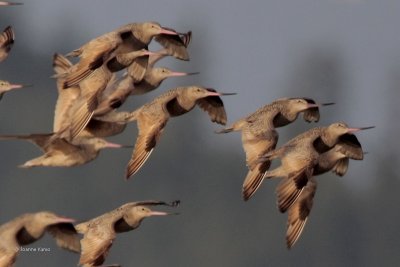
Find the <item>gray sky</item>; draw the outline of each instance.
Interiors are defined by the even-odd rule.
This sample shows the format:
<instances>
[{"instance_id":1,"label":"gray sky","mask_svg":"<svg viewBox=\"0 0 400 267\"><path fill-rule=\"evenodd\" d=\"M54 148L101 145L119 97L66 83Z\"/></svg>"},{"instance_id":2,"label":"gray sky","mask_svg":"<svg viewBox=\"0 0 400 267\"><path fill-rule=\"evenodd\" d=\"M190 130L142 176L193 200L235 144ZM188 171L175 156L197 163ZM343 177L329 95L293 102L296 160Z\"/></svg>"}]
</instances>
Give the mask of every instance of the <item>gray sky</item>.
<instances>
[{"instance_id":1,"label":"gray sky","mask_svg":"<svg viewBox=\"0 0 400 267\"><path fill-rule=\"evenodd\" d=\"M0 27L14 26L16 34L16 42L9 58L0 64L0 79L23 83L33 83L34 87L6 94L0 103L0 134L50 132L52 127L53 111L57 95L51 67L54 52L67 53L95 37L130 22L155 21L182 32L193 30L193 39L190 46L191 62L182 62L169 58L159 64L181 71L199 71L200 75L166 81L159 89L145 96L132 99L122 108L131 110L170 88L183 85L199 84L227 92L237 92L238 96L224 97L229 123L280 97L307 96L321 102L334 101L337 105L322 108L320 122L312 126L299 119L293 124L279 130L281 144L308 128L342 120L353 126L377 125L375 129L357 135L368 154L362 162L352 162L347 175L341 179L329 174L321 176L313 210L303 235L291 251L285 249L286 215L280 214L275 207L274 181L266 181L251 201L244 203L240 195L241 185L246 174L245 159L239 134L216 135L212 132L220 127L211 123L207 115L198 109L170 121L157 148L147 163L131 181L124 181L123 176L131 151L104 150L98 159L84 166L69 169L53 168L20 169L16 166L39 155L40 151L30 144L16 141L0 142L0 223L5 222L24 212L50 210L82 220L99 215L129 201L148 199L172 200L181 198L180 217L148 219L137 231L118 236L107 263L120 263L125 266L189 266L297 266L346 265L358 266L395 265L400 260L398 222L400 217L397 212L399 177L392 165L399 164L397 135L400 129L395 119L399 112L400 60L400 36L398 32L400 2L387 0L377 1L360 0L216 1L175 0L171 1L132 1L76 0L64 1L32 0L19 7L0 8ZM51 253L37 254L21 253L16 266L75 266L79 257L57 249L52 239L48 237L36 245L52 247ZM111 138L115 142L133 144L136 137L136 125L132 123L122 135Z\"/></svg>"}]
</instances>

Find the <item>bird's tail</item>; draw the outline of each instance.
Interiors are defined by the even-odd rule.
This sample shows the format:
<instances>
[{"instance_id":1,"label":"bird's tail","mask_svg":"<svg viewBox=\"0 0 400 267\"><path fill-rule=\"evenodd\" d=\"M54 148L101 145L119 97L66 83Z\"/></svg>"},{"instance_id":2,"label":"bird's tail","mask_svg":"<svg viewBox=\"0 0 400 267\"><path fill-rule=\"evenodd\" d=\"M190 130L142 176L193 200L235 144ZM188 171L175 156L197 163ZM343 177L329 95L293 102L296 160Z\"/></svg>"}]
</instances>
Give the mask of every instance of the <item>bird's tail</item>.
<instances>
[{"instance_id":1,"label":"bird's tail","mask_svg":"<svg viewBox=\"0 0 400 267\"><path fill-rule=\"evenodd\" d=\"M0 135L0 140L24 140L29 141L33 143L42 148L46 147L51 141L54 134L52 133L47 133L45 134L39 134L19 135Z\"/></svg>"},{"instance_id":2,"label":"bird's tail","mask_svg":"<svg viewBox=\"0 0 400 267\"><path fill-rule=\"evenodd\" d=\"M347 158L345 158L338 160L334 167L333 166L332 172L340 176L343 176L347 171L349 162L349 158L345 157Z\"/></svg>"},{"instance_id":3,"label":"bird's tail","mask_svg":"<svg viewBox=\"0 0 400 267\"><path fill-rule=\"evenodd\" d=\"M42 157L35 158L24 163L25 164L18 165L19 168L23 168L26 169L34 167L41 166L43 161L43 157L41 156Z\"/></svg>"},{"instance_id":4,"label":"bird's tail","mask_svg":"<svg viewBox=\"0 0 400 267\"><path fill-rule=\"evenodd\" d=\"M67 57L77 57L81 55L82 54L82 50L83 49L80 48L76 49L70 52L65 55Z\"/></svg>"},{"instance_id":5,"label":"bird's tail","mask_svg":"<svg viewBox=\"0 0 400 267\"><path fill-rule=\"evenodd\" d=\"M85 222L75 225L75 228L78 233L84 234L86 233L88 229L88 225L87 222Z\"/></svg>"},{"instance_id":6,"label":"bird's tail","mask_svg":"<svg viewBox=\"0 0 400 267\"><path fill-rule=\"evenodd\" d=\"M238 121L231 125L230 127L224 128L220 130L219 130L215 132L219 134L224 133L228 133L234 131L238 131L242 129L246 124L246 121L244 120L238 120Z\"/></svg>"},{"instance_id":7,"label":"bird's tail","mask_svg":"<svg viewBox=\"0 0 400 267\"><path fill-rule=\"evenodd\" d=\"M58 74L61 74L67 72L70 67L72 67L72 64L67 58L60 54L56 53L53 56L53 67L54 71Z\"/></svg>"}]
</instances>

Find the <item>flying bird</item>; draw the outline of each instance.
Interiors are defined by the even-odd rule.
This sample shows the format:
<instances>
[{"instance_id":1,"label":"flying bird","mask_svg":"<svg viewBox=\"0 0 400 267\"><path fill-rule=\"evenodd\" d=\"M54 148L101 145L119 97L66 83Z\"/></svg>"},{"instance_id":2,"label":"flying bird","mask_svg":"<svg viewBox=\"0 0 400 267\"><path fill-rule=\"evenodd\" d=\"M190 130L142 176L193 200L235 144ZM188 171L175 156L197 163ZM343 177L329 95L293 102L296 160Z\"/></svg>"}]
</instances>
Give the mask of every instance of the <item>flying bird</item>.
<instances>
[{"instance_id":1,"label":"flying bird","mask_svg":"<svg viewBox=\"0 0 400 267\"><path fill-rule=\"evenodd\" d=\"M139 132L133 153L127 168L126 178L128 178L137 172L141 168L148 158L155 147L167 123L170 118L182 115L192 110L197 105L209 114L212 122L225 125L227 118L223 103L219 96L226 95L232 95L232 93L220 93L213 89L196 86L190 86L188 87L180 87L170 90L159 96L152 101L132 112L121 112L111 117L103 117L101 120L130 122L131 121L137 121Z\"/></svg>"},{"instance_id":2,"label":"flying bird","mask_svg":"<svg viewBox=\"0 0 400 267\"><path fill-rule=\"evenodd\" d=\"M155 201L151 200L149 201L133 202L125 204L116 209L106 213L88 221L79 224L75 226L76 230L85 236L80 240L82 249L79 264L88 267L102 265L118 233L121 233L133 230L139 227L142 221L146 218L153 216L159 216L174 215L177 213L171 213L152 210L148 207L160 205L175 207L180 204L178 200L171 203L167 203L162 201Z\"/></svg>"},{"instance_id":3,"label":"flying bird","mask_svg":"<svg viewBox=\"0 0 400 267\"><path fill-rule=\"evenodd\" d=\"M319 155L316 167L314 167L312 175L293 204L289 208L285 201L297 190L295 182L290 179L284 179L278 186L276 191L278 200L276 201L281 212L288 212L288 217L286 238L287 246L289 249L297 242L304 228L312 208L314 196L317 188L317 184L316 180L313 176L320 175L329 171L331 171L337 175L342 176L347 172L349 161L349 159L362 160L364 153L360 144L356 136L352 134L345 134L339 138L339 142L331 149Z\"/></svg>"},{"instance_id":4,"label":"flying bird","mask_svg":"<svg viewBox=\"0 0 400 267\"><path fill-rule=\"evenodd\" d=\"M285 126L296 120L299 114L303 113L304 120L308 122L318 122L320 117L319 110L320 106L332 105L334 103L326 103L318 104L313 100L309 98L282 98L273 102L258 109L258 110L244 118L237 121L230 126L217 132L218 133L226 133L234 131L241 131L243 147L246 154L246 161L249 171L243 183L242 192L244 200L248 200L262 181L266 171L269 169L271 163L267 160L263 162L259 162L259 157L275 149L279 135L276 128Z\"/></svg>"},{"instance_id":5,"label":"flying bird","mask_svg":"<svg viewBox=\"0 0 400 267\"><path fill-rule=\"evenodd\" d=\"M51 167L68 167L85 164L95 159L99 154L100 150L107 148L117 148L128 147L119 144L111 143L101 138L77 138L70 142L65 139L56 137L51 133L47 134L14 135L1 135L0 140L24 140L29 141L35 144L43 151L43 155L28 161L21 165L22 168L27 168L40 166Z\"/></svg>"},{"instance_id":6,"label":"flying bird","mask_svg":"<svg viewBox=\"0 0 400 267\"><path fill-rule=\"evenodd\" d=\"M179 33L173 30L162 27L158 22L145 22L143 23L134 23L128 24L94 39L77 49L68 54L68 56L79 56L80 58L75 70L66 77L65 83L65 87L76 85L91 74L94 70L100 67L106 61L111 62L110 64L118 62L118 55L123 54L142 49L148 49L148 45L155 36L160 35L164 35L164 40L166 35L179 35ZM128 73L133 77L135 81L139 81L144 77L148 62L148 58L136 59L128 68ZM161 44L171 49L177 47L176 43L167 40Z\"/></svg>"},{"instance_id":7,"label":"flying bird","mask_svg":"<svg viewBox=\"0 0 400 267\"><path fill-rule=\"evenodd\" d=\"M279 210L284 211L294 203L304 187L312 176L317 165L320 154L328 151L344 139L349 139L349 136L358 131L373 128L373 127L352 128L341 122L337 122L325 127L317 127L309 130L297 136L279 148L272 151L261 157L260 161L270 160L280 158L281 162L280 166L272 170L265 173L264 178L284 177L284 182L287 181L293 182L294 186L293 190L288 191L279 202Z\"/></svg>"},{"instance_id":8,"label":"flying bird","mask_svg":"<svg viewBox=\"0 0 400 267\"><path fill-rule=\"evenodd\" d=\"M22 246L28 245L40 239L47 232L53 236L58 246L69 251L80 253L80 243L77 233L72 223L76 221L69 218L62 217L51 212L45 211L40 212L23 214L8 222L0 226L0 266L13 266L16 260L19 251Z\"/></svg>"}]
</instances>

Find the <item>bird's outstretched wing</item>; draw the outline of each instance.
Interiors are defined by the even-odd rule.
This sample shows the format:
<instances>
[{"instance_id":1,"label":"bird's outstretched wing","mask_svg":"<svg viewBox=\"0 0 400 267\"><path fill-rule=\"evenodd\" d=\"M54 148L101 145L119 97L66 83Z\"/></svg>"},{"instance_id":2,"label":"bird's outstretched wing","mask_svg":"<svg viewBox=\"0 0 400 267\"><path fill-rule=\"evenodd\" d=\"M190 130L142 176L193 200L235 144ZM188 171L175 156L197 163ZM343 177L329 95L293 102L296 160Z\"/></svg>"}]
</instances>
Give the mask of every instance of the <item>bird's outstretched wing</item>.
<instances>
[{"instance_id":1,"label":"bird's outstretched wing","mask_svg":"<svg viewBox=\"0 0 400 267\"><path fill-rule=\"evenodd\" d=\"M192 32L190 31L184 34L172 35L161 34L156 36L155 40L162 45L165 49L167 54L174 57L179 59L188 61L189 59L189 55L187 49L192 37ZM176 30L170 29L167 30L175 31Z\"/></svg>"},{"instance_id":2,"label":"bird's outstretched wing","mask_svg":"<svg viewBox=\"0 0 400 267\"><path fill-rule=\"evenodd\" d=\"M313 205L313 199L317 188L317 184L314 178L311 178L307 184L299 197L295 203L289 208L288 213L287 231L286 235L287 247L290 248L293 246L300 236L304 228Z\"/></svg>"},{"instance_id":3,"label":"bird's outstretched wing","mask_svg":"<svg viewBox=\"0 0 400 267\"><path fill-rule=\"evenodd\" d=\"M210 117L212 122L215 122L222 125L225 125L227 121L227 117L225 109L222 100L219 96L210 96L197 100L197 102L198 106L208 113ZM216 90L210 89L207 90L211 90L215 91Z\"/></svg>"},{"instance_id":4,"label":"bird's outstretched wing","mask_svg":"<svg viewBox=\"0 0 400 267\"><path fill-rule=\"evenodd\" d=\"M128 163L126 175L127 180L131 176L135 174L143 165L151 154L158 141L167 122L167 119L161 119L157 121L151 121L146 118L139 116L138 120L138 124L139 134L137 138L134 150L131 158Z\"/></svg>"},{"instance_id":5,"label":"bird's outstretched wing","mask_svg":"<svg viewBox=\"0 0 400 267\"><path fill-rule=\"evenodd\" d=\"M61 223L53 225L52 225L47 228L47 230L55 239L58 246L65 249L75 252L79 253L81 248L79 239L78 234L73 224L69 223Z\"/></svg>"}]
</instances>

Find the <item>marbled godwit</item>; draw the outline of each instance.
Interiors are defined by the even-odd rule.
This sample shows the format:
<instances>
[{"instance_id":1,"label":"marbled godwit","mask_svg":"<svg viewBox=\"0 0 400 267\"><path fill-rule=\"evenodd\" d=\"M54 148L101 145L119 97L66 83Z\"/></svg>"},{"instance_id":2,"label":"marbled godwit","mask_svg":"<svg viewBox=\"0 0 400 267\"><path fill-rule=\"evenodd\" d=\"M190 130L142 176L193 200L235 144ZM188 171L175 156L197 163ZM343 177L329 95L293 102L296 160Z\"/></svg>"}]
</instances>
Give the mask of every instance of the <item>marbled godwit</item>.
<instances>
[{"instance_id":1,"label":"marbled godwit","mask_svg":"<svg viewBox=\"0 0 400 267\"><path fill-rule=\"evenodd\" d=\"M277 186L277 204L280 211L283 212L288 211L287 233L286 234L287 247L290 248L297 242L304 228L312 208L313 200L317 187L317 183L314 177L310 177L310 178L298 197L291 206L288 206L287 200L297 189L295 182L289 178L284 180ZM361 160L363 159L363 153L361 145L354 134L345 134L339 138L340 140L333 148L319 155L317 165L314 167L312 176L319 175L327 172L331 170L337 175L342 176L346 173L350 159Z\"/></svg>"},{"instance_id":2,"label":"marbled godwit","mask_svg":"<svg viewBox=\"0 0 400 267\"><path fill-rule=\"evenodd\" d=\"M0 266L13 266L19 251L21 247L33 243L42 237L47 230L55 239L58 246L65 249L75 252L80 252L80 245L78 236L73 224L74 220L72 219L59 216L51 212L46 211L24 214L0 226Z\"/></svg>"},{"instance_id":3,"label":"marbled godwit","mask_svg":"<svg viewBox=\"0 0 400 267\"><path fill-rule=\"evenodd\" d=\"M291 193L285 195L286 197L282 201L286 207L284 210L291 206L300 194L303 188L307 183L313 174L314 169L318 164L319 155L328 151L343 139L347 139L348 135L358 131L372 128L374 127L352 128L348 127L345 123L340 122L338 123L334 123L326 127L317 127L309 130L299 135L291 140L281 147L270 152L263 156L261 161L270 160L277 158L281 158L281 165L277 168L271 171L266 172L263 178L283 177L294 181L296 187L289 191ZM249 197L255 192L260 184L257 184L249 194Z\"/></svg>"},{"instance_id":4,"label":"marbled godwit","mask_svg":"<svg viewBox=\"0 0 400 267\"><path fill-rule=\"evenodd\" d=\"M157 22L146 22L142 23L134 23L128 24L94 39L81 47L68 54L70 56L79 56L80 60L76 66L77 66L76 70L66 77L65 87L74 86L87 77L96 69L101 66L104 62L108 61L112 62L118 60L115 55L127 53L143 49L147 49L149 44L154 36L161 35L179 35L176 31L164 28ZM133 77L135 81L139 81L144 77L146 67L147 69L148 58L141 60L137 60L130 65L127 72Z\"/></svg>"},{"instance_id":5,"label":"marbled godwit","mask_svg":"<svg viewBox=\"0 0 400 267\"><path fill-rule=\"evenodd\" d=\"M120 121L125 122L137 120L139 132L133 153L127 168L126 178L128 178L138 171L148 158L155 147L170 117L174 117L182 115L188 112L198 105L209 114L211 121L221 124L225 124L227 119L223 103L219 96L224 95L232 95L229 93L219 93L214 90L197 86L190 86L188 87L179 87L168 91L133 112L121 112L110 118L100 118L110 121Z\"/></svg>"},{"instance_id":6,"label":"marbled godwit","mask_svg":"<svg viewBox=\"0 0 400 267\"><path fill-rule=\"evenodd\" d=\"M155 216L161 216L177 214L157 211L152 211L148 206L165 205L176 207L180 201L176 201L170 204L160 201L143 201L141 202L133 202L125 204L116 209L88 221L75 226L78 232L84 235L83 239L81 241L82 251L79 263L79 265L90 266L98 266L103 264L117 234L133 230L139 227L144 218Z\"/></svg>"},{"instance_id":7,"label":"marbled godwit","mask_svg":"<svg viewBox=\"0 0 400 267\"><path fill-rule=\"evenodd\" d=\"M85 164L95 159L98 155L101 149L108 148L120 148L125 146L108 142L106 140L99 138L75 138L72 143L62 138L54 138L54 134L32 134L28 135L4 135L0 136L0 140L27 140L37 145L45 153L41 156L33 159L26 162L19 167L27 168L39 166L56 167L67 167Z\"/></svg>"},{"instance_id":8,"label":"marbled godwit","mask_svg":"<svg viewBox=\"0 0 400 267\"><path fill-rule=\"evenodd\" d=\"M320 116L319 111L319 106L331 105L332 103L317 104L314 100L307 98L281 98L259 109L255 112L246 117L235 122L229 127L216 133L227 133L233 131L241 131L243 147L246 154L246 161L249 171L244 181L242 190L244 200L248 200L249 196L253 194L253 189L258 187L262 180L265 173L270 168L270 161L266 161L261 163L258 160L259 157L275 149L279 136L276 128L285 126L290 123L296 120L299 114L303 112L304 119L308 122L317 122Z\"/></svg>"}]
</instances>

